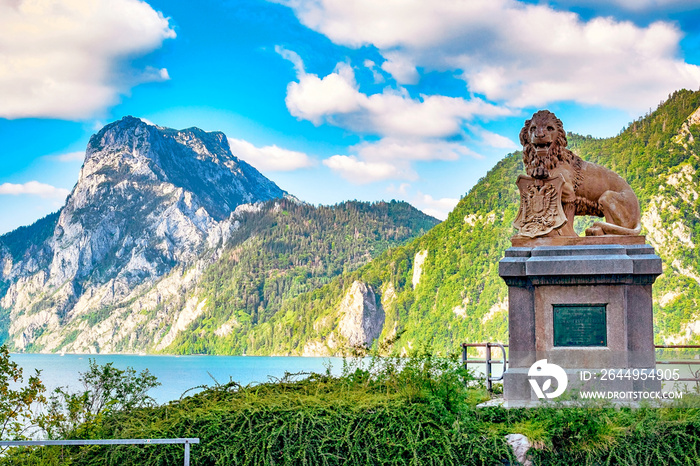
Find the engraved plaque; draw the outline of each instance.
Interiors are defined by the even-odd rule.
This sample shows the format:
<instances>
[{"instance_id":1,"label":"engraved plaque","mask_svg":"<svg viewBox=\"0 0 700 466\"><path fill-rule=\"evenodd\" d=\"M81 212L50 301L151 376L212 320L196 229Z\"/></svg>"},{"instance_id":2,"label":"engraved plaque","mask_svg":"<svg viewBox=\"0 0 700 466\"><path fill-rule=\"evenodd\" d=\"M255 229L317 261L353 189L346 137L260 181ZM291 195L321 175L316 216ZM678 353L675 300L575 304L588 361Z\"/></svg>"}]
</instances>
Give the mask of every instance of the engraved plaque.
<instances>
[{"instance_id":1,"label":"engraved plaque","mask_svg":"<svg viewBox=\"0 0 700 466\"><path fill-rule=\"evenodd\" d=\"M553 309L554 346L576 347L581 346L607 346L606 304L589 305L569 304L554 304Z\"/></svg>"}]
</instances>

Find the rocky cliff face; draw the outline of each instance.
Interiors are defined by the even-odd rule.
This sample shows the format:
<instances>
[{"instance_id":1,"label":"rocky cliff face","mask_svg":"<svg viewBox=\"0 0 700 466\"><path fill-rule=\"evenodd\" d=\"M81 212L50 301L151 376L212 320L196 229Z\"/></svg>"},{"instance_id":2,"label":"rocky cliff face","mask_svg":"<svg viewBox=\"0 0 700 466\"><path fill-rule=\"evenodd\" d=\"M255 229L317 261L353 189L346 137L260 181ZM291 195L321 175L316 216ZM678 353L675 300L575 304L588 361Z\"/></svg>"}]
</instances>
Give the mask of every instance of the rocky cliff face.
<instances>
[{"instance_id":1,"label":"rocky cliff face","mask_svg":"<svg viewBox=\"0 0 700 466\"><path fill-rule=\"evenodd\" d=\"M307 341L300 353L304 356L326 356L350 354L354 351L363 352L366 348L370 348L383 331L385 323L385 313L384 306L391 304L393 290L387 289L379 301L372 287L361 281L354 281L332 313L317 320L313 327L315 335L320 338Z\"/></svg>"},{"instance_id":2,"label":"rocky cliff face","mask_svg":"<svg viewBox=\"0 0 700 466\"><path fill-rule=\"evenodd\" d=\"M90 139L78 182L61 210L51 234L38 244L30 243L23 254L11 254L7 247L0 247L0 307L10 311L10 337L16 350L40 349L49 351L58 347L75 351L116 351L137 348L142 338L159 339L172 334L171 325L178 327L202 306L188 301L188 293L205 267L217 258L224 243L237 226L236 208L245 209L252 203L283 197L287 194L252 167L232 154L224 134L192 128L180 131L150 125L137 118L126 117L105 127ZM181 311L188 315L178 321Z\"/></svg>"},{"instance_id":3,"label":"rocky cliff face","mask_svg":"<svg viewBox=\"0 0 700 466\"><path fill-rule=\"evenodd\" d=\"M361 282L355 280L340 305L339 312L342 316L338 324L338 331L347 341L349 347L369 347L372 343L382 332L385 318L383 308L377 305L375 294L372 288Z\"/></svg>"}]
</instances>

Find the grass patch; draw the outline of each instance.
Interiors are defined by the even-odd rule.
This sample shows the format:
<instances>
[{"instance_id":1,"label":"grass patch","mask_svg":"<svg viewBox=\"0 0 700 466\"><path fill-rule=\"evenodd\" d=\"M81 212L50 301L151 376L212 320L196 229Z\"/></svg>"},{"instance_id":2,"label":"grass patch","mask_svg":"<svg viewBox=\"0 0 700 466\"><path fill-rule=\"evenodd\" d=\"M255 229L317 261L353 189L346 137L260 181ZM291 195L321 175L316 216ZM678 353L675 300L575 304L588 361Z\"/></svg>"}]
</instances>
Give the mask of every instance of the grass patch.
<instances>
[{"instance_id":1,"label":"grass patch","mask_svg":"<svg viewBox=\"0 0 700 466\"><path fill-rule=\"evenodd\" d=\"M476 404L490 398L483 386L465 386L471 376L454 360L441 359L424 353L409 359L375 359L363 365L348 361L339 377L328 374L289 374L276 382L244 387L234 382L209 387L201 392L161 406L111 412L93 426L92 438L157 438L200 437L201 443L192 447L192 465L489 465L516 464L504 435L512 433L525 434L537 447L530 452L536 465L692 465L700 458L700 414L696 397L688 395L682 403L659 408L622 409L604 405L528 409L476 408ZM0 464L145 465L182 464L183 447L159 445L68 448L16 449L7 458L0 458Z\"/></svg>"}]
</instances>

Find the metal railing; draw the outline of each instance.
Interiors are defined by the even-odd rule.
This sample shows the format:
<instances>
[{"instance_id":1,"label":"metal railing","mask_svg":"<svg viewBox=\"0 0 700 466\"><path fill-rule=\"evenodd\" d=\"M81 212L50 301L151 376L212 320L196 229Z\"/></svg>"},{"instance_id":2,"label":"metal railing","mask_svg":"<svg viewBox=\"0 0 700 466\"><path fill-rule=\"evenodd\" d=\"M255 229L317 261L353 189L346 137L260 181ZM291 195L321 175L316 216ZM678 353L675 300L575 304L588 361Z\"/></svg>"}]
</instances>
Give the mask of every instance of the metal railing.
<instances>
[{"instance_id":1,"label":"metal railing","mask_svg":"<svg viewBox=\"0 0 700 466\"><path fill-rule=\"evenodd\" d=\"M499 381L503 379L503 375L507 368L508 361L505 348L509 345L499 343L488 342L484 343L462 343L462 362L465 368L468 369L468 364L485 364L485 375L487 390L492 391L494 381ZM468 348L481 347L486 348L485 355L485 359L477 359L469 358L467 353ZM667 364L680 365L684 364L693 365L700 365L700 360L689 360L656 360L656 364ZM700 349L700 345L655 345L655 349ZM503 359L492 359L491 354L491 348L496 347L501 348ZM502 364L502 372L500 376L494 377L492 373L493 363ZM696 377L692 378L680 378L675 381L700 382L700 371L695 373Z\"/></svg>"},{"instance_id":2,"label":"metal railing","mask_svg":"<svg viewBox=\"0 0 700 466\"><path fill-rule=\"evenodd\" d=\"M689 360L656 360L656 364L681 364L696 365L700 364L700 360ZM700 349L700 345L655 345L655 349ZM676 381L700 382L700 373L697 371L693 373L697 376L694 378L680 378Z\"/></svg>"},{"instance_id":3,"label":"metal railing","mask_svg":"<svg viewBox=\"0 0 700 466\"><path fill-rule=\"evenodd\" d=\"M190 466L190 444L200 444L200 438L176 438L172 439L114 439L92 440L39 440L17 441L0 441L0 447L7 446L74 446L97 445L138 445L161 444L184 444L184 466Z\"/></svg>"},{"instance_id":4,"label":"metal railing","mask_svg":"<svg viewBox=\"0 0 700 466\"><path fill-rule=\"evenodd\" d=\"M499 343L488 342L486 343L462 343L462 362L465 368L468 369L468 364L486 364L485 374L487 390L492 391L494 381L499 381L503 379L503 375L506 371L508 362L505 348L509 346ZM471 347L486 347L485 359L481 360L468 358L467 351ZM502 371L500 376L494 377L492 374L492 367L493 363L497 363L502 364ZM502 359L492 359L491 348L493 347L497 347L501 349L502 355Z\"/></svg>"}]
</instances>

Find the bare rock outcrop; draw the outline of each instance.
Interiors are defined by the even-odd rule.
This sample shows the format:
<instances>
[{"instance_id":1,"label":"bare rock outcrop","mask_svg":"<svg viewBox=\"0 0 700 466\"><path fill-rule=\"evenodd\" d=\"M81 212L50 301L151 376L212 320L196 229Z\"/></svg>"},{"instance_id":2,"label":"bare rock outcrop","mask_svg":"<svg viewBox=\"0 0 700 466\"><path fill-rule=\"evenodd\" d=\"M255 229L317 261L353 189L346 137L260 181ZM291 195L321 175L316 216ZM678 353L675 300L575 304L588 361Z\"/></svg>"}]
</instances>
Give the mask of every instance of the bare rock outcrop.
<instances>
[{"instance_id":1,"label":"bare rock outcrop","mask_svg":"<svg viewBox=\"0 0 700 466\"><path fill-rule=\"evenodd\" d=\"M340 320L338 324L338 330L341 336L347 340L347 345L351 347L369 347L376 338L381 334L385 319L385 314L383 308L377 305L375 294L371 287L360 281L355 281L344 297L339 308Z\"/></svg>"}]
</instances>

